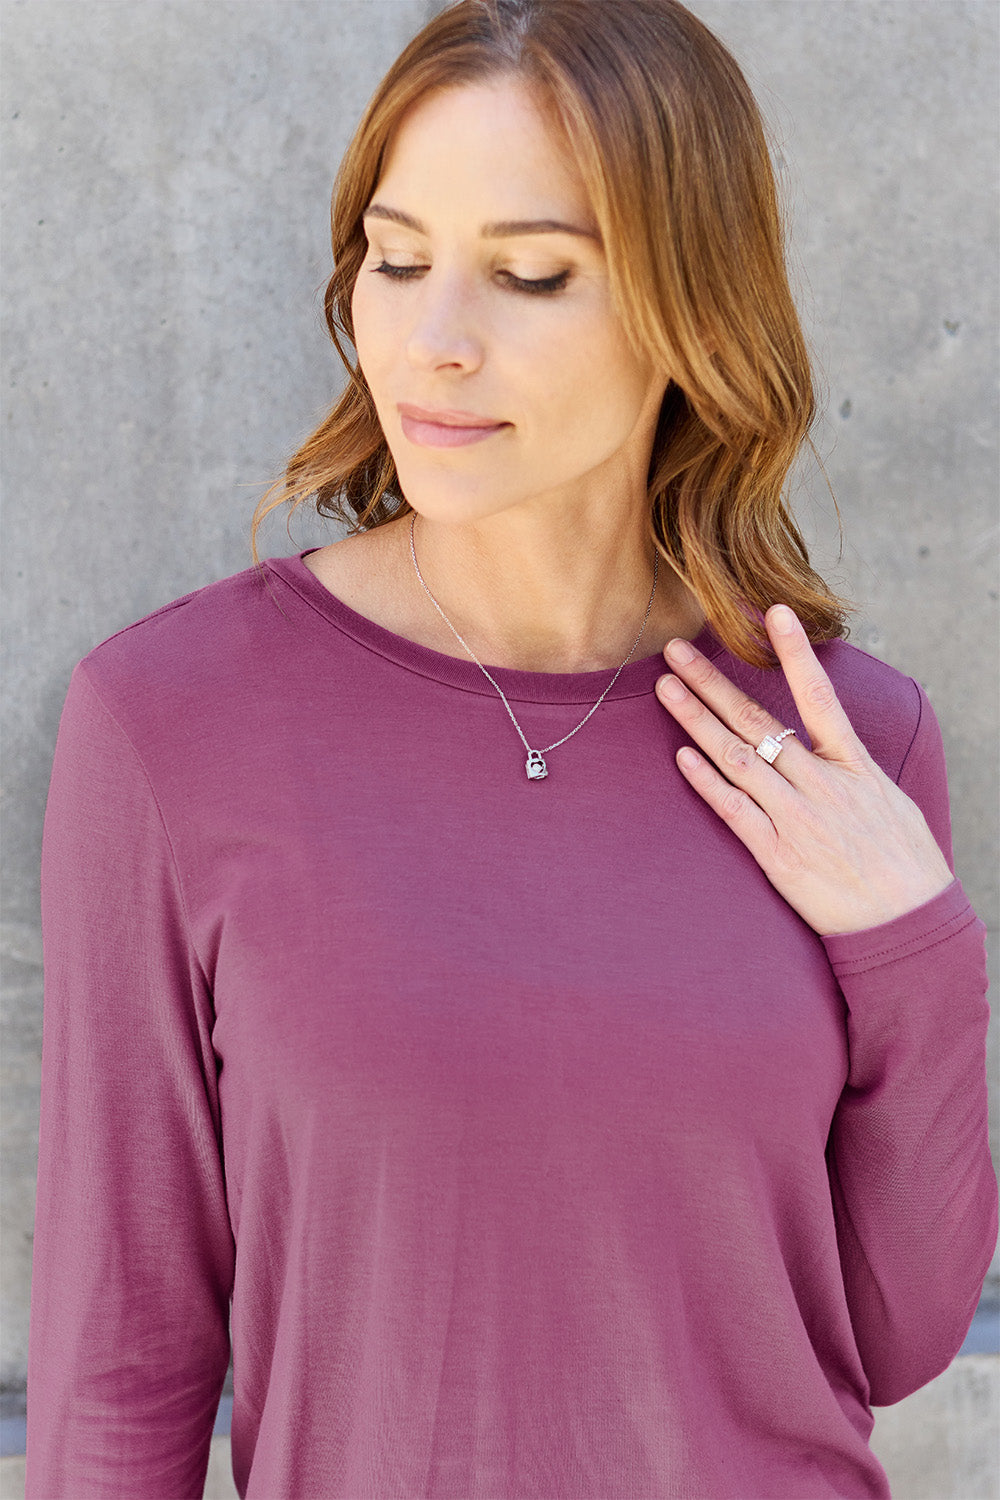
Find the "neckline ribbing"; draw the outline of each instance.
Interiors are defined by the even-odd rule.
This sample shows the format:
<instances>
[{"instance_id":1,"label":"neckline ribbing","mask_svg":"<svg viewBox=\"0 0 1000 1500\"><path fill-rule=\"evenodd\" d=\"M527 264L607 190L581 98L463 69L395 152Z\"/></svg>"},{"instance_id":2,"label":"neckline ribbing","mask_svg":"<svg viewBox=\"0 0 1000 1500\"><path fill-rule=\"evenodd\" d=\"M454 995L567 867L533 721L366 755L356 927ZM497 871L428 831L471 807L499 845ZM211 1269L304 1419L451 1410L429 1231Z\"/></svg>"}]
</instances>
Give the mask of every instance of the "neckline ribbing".
<instances>
[{"instance_id":1,"label":"neckline ribbing","mask_svg":"<svg viewBox=\"0 0 1000 1500\"><path fill-rule=\"evenodd\" d=\"M496 697L496 690L473 661L450 656L396 634L350 607L330 591L305 565L303 559L319 548L308 548L289 556L266 559L265 566L322 616L361 645L409 671L465 691ZM606 687L614 669L572 673L551 673L504 668L485 660L484 664L511 701L539 703L595 703ZM651 694L657 679L668 670L664 657L659 653L627 662L604 701ZM691 642L708 658L721 654L724 648L707 624Z\"/></svg>"}]
</instances>

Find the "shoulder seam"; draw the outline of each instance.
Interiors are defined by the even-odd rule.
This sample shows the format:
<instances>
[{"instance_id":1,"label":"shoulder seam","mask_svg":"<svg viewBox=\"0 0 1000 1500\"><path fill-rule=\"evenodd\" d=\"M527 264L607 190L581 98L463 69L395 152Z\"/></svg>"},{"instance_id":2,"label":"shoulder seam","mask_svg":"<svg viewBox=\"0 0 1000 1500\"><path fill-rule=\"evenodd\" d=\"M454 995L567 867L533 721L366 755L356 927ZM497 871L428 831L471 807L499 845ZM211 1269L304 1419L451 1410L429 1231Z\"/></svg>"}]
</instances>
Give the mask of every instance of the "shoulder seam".
<instances>
[{"instance_id":1,"label":"shoulder seam","mask_svg":"<svg viewBox=\"0 0 1000 1500\"><path fill-rule=\"evenodd\" d=\"M77 668L101 708L115 726L130 749L141 771L157 813L168 849L175 878L189 946L196 959L208 993L213 994L206 967L194 941L191 919L175 849L159 798L143 759L130 735L102 696L85 664L82 660Z\"/></svg>"},{"instance_id":2,"label":"shoulder seam","mask_svg":"<svg viewBox=\"0 0 1000 1500\"><path fill-rule=\"evenodd\" d=\"M205 582L176 598L156 607L97 641L86 656L101 651L103 647L134 630L147 625L180 608L194 603L203 594L224 584L230 584L252 573L257 575L258 580L263 580L264 562L221 577Z\"/></svg>"},{"instance_id":3,"label":"shoulder seam","mask_svg":"<svg viewBox=\"0 0 1000 1500\"><path fill-rule=\"evenodd\" d=\"M154 609L144 615L115 631L95 644L91 651L98 651L103 646L134 629L189 602L199 590L195 590L187 594Z\"/></svg>"},{"instance_id":4,"label":"shoulder seam","mask_svg":"<svg viewBox=\"0 0 1000 1500\"><path fill-rule=\"evenodd\" d=\"M919 685L912 676L909 680L917 694L917 718L912 735L900 763L899 769L894 779L897 785L901 780L905 767L918 736L924 718L923 694Z\"/></svg>"}]
</instances>

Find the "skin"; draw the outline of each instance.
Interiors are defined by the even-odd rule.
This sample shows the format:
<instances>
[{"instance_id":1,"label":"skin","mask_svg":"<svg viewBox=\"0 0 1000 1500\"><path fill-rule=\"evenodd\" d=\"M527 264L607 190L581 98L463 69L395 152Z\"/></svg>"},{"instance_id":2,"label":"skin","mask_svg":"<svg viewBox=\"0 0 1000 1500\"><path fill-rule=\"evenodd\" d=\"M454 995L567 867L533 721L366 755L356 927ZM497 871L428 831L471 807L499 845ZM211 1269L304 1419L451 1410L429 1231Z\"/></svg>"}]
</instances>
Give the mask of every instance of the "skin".
<instances>
[{"instance_id":1,"label":"skin","mask_svg":"<svg viewBox=\"0 0 1000 1500\"><path fill-rule=\"evenodd\" d=\"M668 377L632 352L612 306L607 265L586 193L547 119L524 88L508 83L448 90L421 101L403 121L370 205L400 210L422 222L426 235L369 214L364 221L370 245L352 300L356 348L408 501L416 511L415 548L427 586L482 661L517 669L572 672L618 667L636 638L652 589L654 549L649 538L645 482L658 414ZM511 424L482 444L450 450L416 447L405 434L396 403L463 410ZM634 657L657 653L673 634L696 634L704 620L697 603L666 566L660 566L654 607ZM411 562L408 518L378 529L397 590L421 620L436 619L434 640L453 655L465 655L421 589ZM552 219L594 234L551 233L482 238L484 224ZM539 281L565 273L566 285L550 294L524 292L512 279ZM378 269L385 263L414 273L400 280Z\"/></svg>"},{"instance_id":2,"label":"skin","mask_svg":"<svg viewBox=\"0 0 1000 1500\"><path fill-rule=\"evenodd\" d=\"M645 485L656 420L668 377L630 350L610 297L607 265L585 189L541 104L520 83L497 82L451 89L420 101L401 123L365 220L370 245L352 298L356 348L407 498L417 514L414 535L420 569L434 597L484 662L518 669L565 672L617 668L636 635L653 582ZM788 738L771 766L753 748L782 727L689 644L705 622L694 598L661 566L654 608L635 656L662 650L671 672L657 681L657 696L694 742L677 753L681 775L745 844L781 895L820 934L851 932L884 923L935 897L953 881L951 872L918 807L877 767L859 740L793 611L780 604L767 611L766 628L813 746ZM420 588L411 564L408 516L310 555L306 564L346 602L398 632L453 656L466 656ZM452 449L417 447L404 431L397 403L463 410L510 424L484 442ZM482 237L485 224L552 218L590 232ZM538 280L569 273L562 289L546 295L519 290L511 278ZM420 231L372 214L374 204L418 219ZM411 271L393 278L386 265Z\"/></svg>"},{"instance_id":3,"label":"skin","mask_svg":"<svg viewBox=\"0 0 1000 1500\"><path fill-rule=\"evenodd\" d=\"M677 752L678 766L686 779L744 843L780 894L821 936L858 931L887 922L934 898L952 884L953 875L919 808L876 764L857 736L796 615L786 605L776 605L764 616L768 634L811 742L811 751L793 737L785 740L773 766L754 750L766 734L777 735L784 726L735 686L687 641L673 640L663 653L672 671L655 684L658 697L703 753L688 745Z\"/></svg>"}]
</instances>

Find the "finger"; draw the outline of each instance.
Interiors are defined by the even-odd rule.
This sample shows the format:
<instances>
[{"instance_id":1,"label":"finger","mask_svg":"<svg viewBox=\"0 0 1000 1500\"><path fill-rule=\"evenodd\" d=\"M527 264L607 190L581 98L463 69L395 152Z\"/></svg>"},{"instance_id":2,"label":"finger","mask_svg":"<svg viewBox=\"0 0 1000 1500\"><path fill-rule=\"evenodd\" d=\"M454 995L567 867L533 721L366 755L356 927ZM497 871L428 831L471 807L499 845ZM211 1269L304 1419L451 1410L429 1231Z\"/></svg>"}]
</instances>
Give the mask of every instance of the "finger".
<instances>
[{"instance_id":1,"label":"finger","mask_svg":"<svg viewBox=\"0 0 1000 1500\"><path fill-rule=\"evenodd\" d=\"M677 639L668 643L664 653L668 662L685 683L739 739L756 749L767 735L776 736L786 727L761 705L746 694L688 641ZM794 785L800 785L808 775L809 749L789 736L781 742L781 752L773 767Z\"/></svg>"},{"instance_id":2,"label":"finger","mask_svg":"<svg viewBox=\"0 0 1000 1500\"><path fill-rule=\"evenodd\" d=\"M765 621L769 636L816 754L826 759L854 762L866 759L866 752L840 702L829 678L820 663L801 623L787 605L775 605L766 612Z\"/></svg>"},{"instance_id":3,"label":"finger","mask_svg":"<svg viewBox=\"0 0 1000 1500\"><path fill-rule=\"evenodd\" d=\"M703 757L687 745L677 752L677 763L686 780L719 817L741 840L761 866L765 868L777 841L774 825L766 813L748 793L731 784Z\"/></svg>"},{"instance_id":4,"label":"finger","mask_svg":"<svg viewBox=\"0 0 1000 1500\"><path fill-rule=\"evenodd\" d=\"M658 695L677 721L729 781L749 794L765 812L776 819L787 813L798 795L784 776L772 774L775 769L756 753L755 748L726 727L696 694L690 691L678 677L669 674L657 682Z\"/></svg>"}]
</instances>

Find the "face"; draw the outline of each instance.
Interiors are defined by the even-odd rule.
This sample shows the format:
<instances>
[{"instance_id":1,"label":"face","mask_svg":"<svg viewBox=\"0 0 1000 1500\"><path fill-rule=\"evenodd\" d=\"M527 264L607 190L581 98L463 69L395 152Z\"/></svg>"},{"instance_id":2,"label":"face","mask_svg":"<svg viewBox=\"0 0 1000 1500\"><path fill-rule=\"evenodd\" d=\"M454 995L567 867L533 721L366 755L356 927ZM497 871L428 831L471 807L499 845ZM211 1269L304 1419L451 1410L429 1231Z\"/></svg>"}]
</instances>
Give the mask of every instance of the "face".
<instances>
[{"instance_id":1,"label":"face","mask_svg":"<svg viewBox=\"0 0 1000 1500\"><path fill-rule=\"evenodd\" d=\"M607 265L584 186L543 111L519 83L499 82L450 88L419 101L402 121L364 220L369 246L352 299L356 349L407 499L417 512L439 520L476 520L516 506L532 511L589 497L597 504L626 485L644 502L648 460L666 379L630 350L611 299Z\"/></svg>"}]
</instances>

